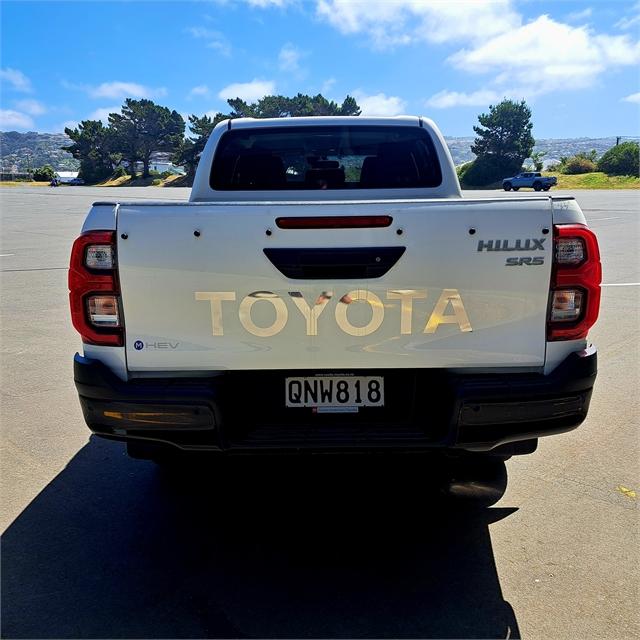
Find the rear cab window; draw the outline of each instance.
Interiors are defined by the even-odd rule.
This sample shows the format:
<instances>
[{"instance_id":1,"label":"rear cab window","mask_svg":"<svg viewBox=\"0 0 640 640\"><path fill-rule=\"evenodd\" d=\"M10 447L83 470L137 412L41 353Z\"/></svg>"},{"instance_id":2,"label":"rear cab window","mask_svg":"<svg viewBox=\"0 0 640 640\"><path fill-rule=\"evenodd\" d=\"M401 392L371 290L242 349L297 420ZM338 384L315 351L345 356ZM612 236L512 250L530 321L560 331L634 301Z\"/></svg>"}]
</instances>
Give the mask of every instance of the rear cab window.
<instances>
[{"instance_id":1,"label":"rear cab window","mask_svg":"<svg viewBox=\"0 0 640 640\"><path fill-rule=\"evenodd\" d=\"M402 126L348 125L325 126L294 126L233 129L223 134L216 148L210 176L210 188L219 191L347 189L414 188L433 188L442 184L442 174L434 144L428 132L424 128Z\"/></svg>"}]
</instances>

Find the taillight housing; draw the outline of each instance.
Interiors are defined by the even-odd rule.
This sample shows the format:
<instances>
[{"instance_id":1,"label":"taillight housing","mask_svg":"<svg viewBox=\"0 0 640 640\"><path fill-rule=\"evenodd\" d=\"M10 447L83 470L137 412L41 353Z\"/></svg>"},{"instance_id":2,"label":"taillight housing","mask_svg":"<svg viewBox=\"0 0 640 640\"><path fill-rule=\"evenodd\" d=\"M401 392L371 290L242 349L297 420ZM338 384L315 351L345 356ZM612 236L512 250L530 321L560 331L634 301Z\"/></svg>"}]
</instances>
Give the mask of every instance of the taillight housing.
<instances>
[{"instance_id":1,"label":"taillight housing","mask_svg":"<svg viewBox=\"0 0 640 640\"><path fill-rule=\"evenodd\" d=\"M598 317L600 301L601 267L598 244L595 234L582 224L554 225L554 261L551 280L547 336L549 341L582 339L586 337L589 329L594 325Z\"/></svg>"},{"instance_id":2,"label":"taillight housing","mask_svg":"<svg viewBox=\"0 0 640 640\"><path fill-rule=\"evenodd\" d=\"M84 233L76 239L72 248L68 280L72 322L85 343L98 345L123 346L124 329L117 272L116 239L115 231L90 231Z\"/></svg>"}]
</instances>

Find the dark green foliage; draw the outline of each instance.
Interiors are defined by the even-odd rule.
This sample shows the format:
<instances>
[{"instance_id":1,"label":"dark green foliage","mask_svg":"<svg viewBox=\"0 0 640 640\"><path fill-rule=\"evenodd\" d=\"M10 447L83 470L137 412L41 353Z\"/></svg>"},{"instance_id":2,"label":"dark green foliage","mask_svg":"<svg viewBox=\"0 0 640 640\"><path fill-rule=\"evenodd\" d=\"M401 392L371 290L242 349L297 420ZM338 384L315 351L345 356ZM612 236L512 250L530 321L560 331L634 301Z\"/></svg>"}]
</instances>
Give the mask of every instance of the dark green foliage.
<instances>
[{"instance_id":1,"label":"dark green foliage","mask_svg":"<svg viewBox=\"0 0 640 640\"><path fill-rule=\"evenodd\" d=\"M583 153L579 153L574 156L564 159L564 162L561 162L559 170L562 173L570 175L589 173L597 171L597 166L590 154Z\"/></svg>"},{"instance_id":2,"label":"dark green foliage","mask_svg":"<svg viewBox=\"0 0 640 640\"><path fill-rule=\"evenodd\" d=\"M149 177L149 167L151 156L154 152L163 151L174 153L179 147L184 136L185 124L181 115L177 112L155 104L153 101L145 99L138 100L126 99L120 113L109 114L109 124L115 136L115 147L128 162L131 175L135 178L135 164L139 159L143 164L143 178Z\"/></svg>"},{"instance_id":3,"label":"dark green foliage","mask_svg":"<svg viewBox=\"0 0 640 640\"><path fill-rule=\"evenodd\" d=\"M248 117L263 118L286 117L317 116L358 116L362 112L353 97L347 96L341 106L333 101L329 101L320 94L314 96L310 96L299 93L291 98L283 96L267 96L254 103L249 104L239 98L228 100L228 103L232 109L231 117Z\"/></svg>"},{"instance_id":4,"label":"dark green foliage","mask_svg":"<svg viewBox=\"0 0 640 640\"><path fill-rule=\"evenodd\" d=\"M126 169L121 165L118 165L112 174L112 178L119 178L128 175L128 173Z\"/></svg>"},{"instance_id":5,"label":"dark green foliage","mask_svg":"<svg viewBox=\"0 0 640 640\"><path fill-rule=\"evenodd\" d=\"M80 167L79 176L89 184L107 178L112 172L112 161L111 154L113 150L113 133L99 121L91 120L81 121L76 129L65 128L65 132L73 144L61 148L71 153L74 158L80 160Z\"/></svg>"},{"instance_id":6,"label":"dark green foliage","mask_svg":"<svg viewBox=\"0 0 640 640\"><path fill-rule=\"evenodd\" d=\"M46 181L48 182L54 179L55 175L54 169L49 165L45 165L38 168L33 171L33 181Z\"/></svg>"},{"instance_id":7,"label":"dark green foliage","mask_svg":"<svg viewBox=\"0 0 640 640\"><path fill-rule=\"evenodd\" d=\"M202 152L210 134L217 123L229 117L229 116L218 112L214 118L205 115L201 117L193 115L189 116L189 128L193 135L182 140L174 156L173 160L177 165L186 167L187 173L190 177L194 176L199 157Z\"/></svg>"},{"instance_id":8,"label":"dark green foliage","mask_svg":"<svg viewBox=\"0 0 640 640\"><path fill-rule=\"evenodd\" d=\"M506 99L497 105L490 105L488 114L482 113L478 117L481 126L473 126L477 136L470 150L478 157L465 174L465 183L477 186L489 184L510 176L519 171L525 158L530 157L535 143L532 133L531 112L525 101L517 102Z\"/></svg>"},{"instance_id":9,"label":"dark green foliage","mask_svg":"<svg viewBox=\"0 0 640 640\"><path fill-rule=\"evenodd\" d=\"M496 156L482 156L477 158L471 164L460 179L464 186L486 186L493 183L501 182L505 178L514 176L522 170L522 163L515 158L508 158Z\"/></svg>"},{"instance_id":10,"label":"dark green foliage","mask_svg":"<svg viewBox=\"0 0 640 640\"><path fill-rule=\"evenodd\" d=\"M640 173L640 145L636 142L624 142L611 148L602 156L598 162L598 170L611 175L628 175L637 177Z\"/></svg>"}]
</instances>

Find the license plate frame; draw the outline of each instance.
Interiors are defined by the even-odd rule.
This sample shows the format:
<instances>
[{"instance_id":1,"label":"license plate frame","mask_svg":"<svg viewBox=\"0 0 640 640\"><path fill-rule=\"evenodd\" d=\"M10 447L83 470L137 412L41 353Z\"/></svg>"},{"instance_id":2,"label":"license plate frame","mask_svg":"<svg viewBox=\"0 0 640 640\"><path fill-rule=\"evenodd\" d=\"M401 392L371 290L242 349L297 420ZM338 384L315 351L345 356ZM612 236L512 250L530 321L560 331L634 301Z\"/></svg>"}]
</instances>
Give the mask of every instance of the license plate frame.
<instances>
[{"instance_id":1,"label":"license plate frame","mask_svg":"<svg viewBox=\"0 0 640 640\"><path fill-rule=\"evenodd\" d=\"M360 408L384 408L384 376L378 376L338 375L308 376L293 376L285 378L285 408L310 408L319 412L331 412L335 410L342 413L355 412ZM355 411L344 411L350 407Z\"/></svg>"}]
</instances>

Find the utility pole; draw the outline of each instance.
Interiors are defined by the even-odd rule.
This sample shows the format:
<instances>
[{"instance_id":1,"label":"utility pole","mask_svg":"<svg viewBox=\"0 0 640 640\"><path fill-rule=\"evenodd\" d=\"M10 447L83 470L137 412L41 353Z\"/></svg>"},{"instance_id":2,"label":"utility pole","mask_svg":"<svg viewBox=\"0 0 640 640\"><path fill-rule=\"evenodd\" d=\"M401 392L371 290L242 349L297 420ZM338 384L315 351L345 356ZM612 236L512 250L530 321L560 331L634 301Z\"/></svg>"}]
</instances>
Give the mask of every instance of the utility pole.
<instances>
[{"instance_id":1,"label":"utility pole","mask_svg":"<svg viewBox=\"0 0 640 640\"><path fill-rule=\"evenodd\" d=\"M618 146L620 142L621 136L617 136L616 139L616 146Z\"/></svg>"}]
</instances>

